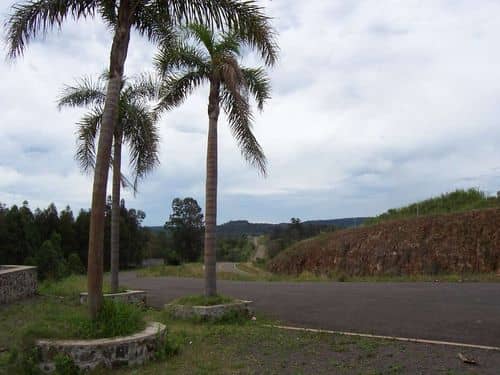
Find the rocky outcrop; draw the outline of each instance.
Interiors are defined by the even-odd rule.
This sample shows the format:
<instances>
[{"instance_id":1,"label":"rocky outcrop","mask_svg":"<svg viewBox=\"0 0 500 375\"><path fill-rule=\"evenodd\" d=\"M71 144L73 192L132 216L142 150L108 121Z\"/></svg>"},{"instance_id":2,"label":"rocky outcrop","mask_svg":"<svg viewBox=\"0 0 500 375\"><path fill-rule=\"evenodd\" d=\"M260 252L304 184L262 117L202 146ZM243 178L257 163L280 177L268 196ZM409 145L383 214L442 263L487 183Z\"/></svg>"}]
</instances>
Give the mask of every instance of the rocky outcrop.
<instances>
[{"instance_id":1,"label":"rocky outcrop","mask_svg":"<svg viewBox=\"0 0 500 375\"><path fill-rule=\"evenodd\" d=\"M500 209L488 209L456 214L433 216L387 222L372 226L337 231L300 242L277 256L269 263L269 268L272 272L290 274L299 274L305 271L321 274L327 274L331 272L339 272L358 276L381 275L404 275L454 273L484 273L497 271L500 266Z\"/></svg>"}]
</instances>

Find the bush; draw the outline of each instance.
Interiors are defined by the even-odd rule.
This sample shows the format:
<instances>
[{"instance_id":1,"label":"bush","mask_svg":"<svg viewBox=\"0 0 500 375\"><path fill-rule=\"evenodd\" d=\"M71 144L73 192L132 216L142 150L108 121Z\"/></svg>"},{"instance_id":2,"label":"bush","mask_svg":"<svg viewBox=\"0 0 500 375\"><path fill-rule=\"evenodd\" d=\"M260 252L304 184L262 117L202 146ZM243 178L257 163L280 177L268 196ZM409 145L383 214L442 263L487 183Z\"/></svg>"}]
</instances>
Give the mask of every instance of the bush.
<instances>
[{"instance_id":1,"label":"bush","mask_svg":"<svg viewBox=\"0 0 500 375\"><path fill-rule=\"evenodd\" d=\"M75 323L79 326L77 334L79 338L85 339L102 338L128 335L136 333L144 328L145 324L143 317L143 313L139 307L134 305L109 300L105 300L103 307L95 320L85 319L81 319Z\"/></svg>"},{"instance_id":2,"label":"bush","mask_svg":"<svg viewBox=\"0 0 500 375\"><path fill-rule=\"evenodd\" d=\"M51 239L44 242L35 256L35 262L38 268L38 274L41 279L53 279L58 280L68 275L68 269L66 261L64 260L61 248L61 237L56 233L51 236Z\"/></svg>"},{"instance_id":3,"label":"bush","mask_svg":"<svg viewBox=\"0 0 500 375\"><path fill-rule=\"evenodd\" d=\"M169 334L167 336L163 337L162 342L159 346L156 352L156 360L164 360L178 354L180 352L182 345L182 338L177 335Z\"/></svg>"},{"instance_id":4,"label":"bush","mask_svg":"<svg viewBox=\"0 0 500 375\"><path fill-rule=\"evenodd\" d=\"M80 373L80 369L76 365L71 357L67 355L61 353L56 355L54 359L55 365L55 375L76 375Z\"/></svg>"},{"instance_id":5,"label":"bush","mask_svg":"<svg viewBox=\"0 0 500 375\"><path fill-rule=\"evenodd\" d=\"M82 274L86 271L82 263L80 257L75 253L73 253L68 256L67 264L68 266L68 270L70 274Z\"/></svg>"},{"instance_id":6,"label":"bush","mask_svg":"<svg viewBox=\"0 0 500 375\"><path fill-rule=\"evenodd\" d=\"M40 354L37 348L31 348L26 350L23 350L19 357L15 358L17 362L15 367L17 367L16 372L26 375L39 375L43 374L38 365L40 361Z\"/></svg>"}]
</instances>

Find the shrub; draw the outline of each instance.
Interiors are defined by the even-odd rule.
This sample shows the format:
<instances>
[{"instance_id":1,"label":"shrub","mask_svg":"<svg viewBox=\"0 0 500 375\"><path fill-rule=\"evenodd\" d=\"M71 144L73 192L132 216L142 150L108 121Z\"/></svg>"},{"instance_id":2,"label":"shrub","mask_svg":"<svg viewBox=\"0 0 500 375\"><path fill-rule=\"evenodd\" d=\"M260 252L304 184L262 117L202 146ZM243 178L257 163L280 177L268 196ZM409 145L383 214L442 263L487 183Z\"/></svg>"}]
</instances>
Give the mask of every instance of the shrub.
<instances>
[{"instance_id":1,"label":"shrub","mask_svg":"<svg viewBox=\"0 0 500 375\"><path fill-rule=\"evenodd\" d=\"M80 369L76 365L71 357L65 354L60 353L55 356L54 360L55 364L55 375L76 375L80 373Z\"/></svg>"},{"instance_id":2,"label":"shrub","mask_svg":"<svg viewBox=\"0 0 500 375\"><path fill-rule=\"evenodd\" d=\"M69 273L74 274L82 274L86 271L82 263L80 257L75 253L73 253L68 256L67 264Z\"/></svg>"},{"instance_id":3,"label":"shrub","mask_svg":"<svg viewBox=\"0 0 500 375\"><path fill-rule=\"evenodd\" d=\"M35 257L35 262L38 268L38 274L41 279L53 279L57 280L60 279L68 274L68 269L67 264L63 257L61 247L61 237L56 233L51 236L51 239L44 242L38 251Z\"/></svg>"},{"instance_id":4,"label":"shrub","mask_svg":"<svg viewBox=\"0 0 500 375\"><path fill-rule=\"evenodd\" d=\"M17 371L25 375L40 375L43 373L38 366L40 359L40 354L37 348L32 348L30 349L24 350L17 360L18 367Z\"/></svg>"},{"instance_id":5,"label":"shrub","mask_svg":"<svg viewBox=\"0 0 500 375\"><path fill-rule=\"evenodd\" d=\"M170 334L162 338L158 337L158 340L162 340L162 341L158 348L156 352L156 360L164 360L173 356L179 353L181 349L182 345L182 339L179 335Z\"/></svg>"},{"instance_id":6,"label":"shrub","mask_svg":"<svg viewBox=\"0 0 500 375\"><path fill-rule=\"evenodd\" d=\"M138 306L115 301L105 300L103 307L94 321L87 318L75 322L79 327L77 334L79 338L88 339L121 336L129 335L137 332L144 328L145 324L143 317L143 313Z\"/></svg>"}]
</instances>

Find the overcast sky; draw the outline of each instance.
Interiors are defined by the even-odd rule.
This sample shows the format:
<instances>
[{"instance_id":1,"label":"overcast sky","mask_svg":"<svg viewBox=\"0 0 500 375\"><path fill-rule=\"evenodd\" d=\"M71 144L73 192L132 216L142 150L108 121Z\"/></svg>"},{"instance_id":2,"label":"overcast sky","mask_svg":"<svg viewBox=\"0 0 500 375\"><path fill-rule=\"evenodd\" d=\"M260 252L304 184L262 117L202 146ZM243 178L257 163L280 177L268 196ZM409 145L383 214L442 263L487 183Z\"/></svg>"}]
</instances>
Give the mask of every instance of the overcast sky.
<instances>
[{"instance_id":1,"label":"overcast sky","mask_svg":"<svg viewBox=\"0 0 500 375\"><path fill-rule=\"evenodd\" d=\"M500 2L481 0L410 0L400 1L262 0L279 33L280 63L269 72L272 79L273 98L255 119L255 132L269 159L269 176L264 179L242 160L223 115L220 122L219 145L219 223L234 219L246 219L256 222L284 222L295 216L304 220L374 215L391 208L459 188L478 187L493 194L500 188ZM69 205L75 210L90 207L91 178L81 174L73 157L75 146L75 124L83 110L56 110L56 100L63 86L85 75L97 75L107 66L110 34L99 20L78 23L68 22L60 32L55 30L30 45L24 57L13 62L0 58L0 202L12 205L28 199L31 207L45 207L52 201L60 208ZM137 197L124 191L127 206L146 211L146 225L162 225L169 216L172 198L192 196L204 206L204 179L207 121L207 90L205 86L179 108L165 115L161 121L161 166L141 183ZM126 69L127 77L150 70L154 47L135 34L131 41ZM0 16L3 22L9 13L10 0L0 0ZM244 63L254 65L260 63L248 55ZM1 53L5 56L5 42L1 40Z\"/></svg>"}]
</instances>

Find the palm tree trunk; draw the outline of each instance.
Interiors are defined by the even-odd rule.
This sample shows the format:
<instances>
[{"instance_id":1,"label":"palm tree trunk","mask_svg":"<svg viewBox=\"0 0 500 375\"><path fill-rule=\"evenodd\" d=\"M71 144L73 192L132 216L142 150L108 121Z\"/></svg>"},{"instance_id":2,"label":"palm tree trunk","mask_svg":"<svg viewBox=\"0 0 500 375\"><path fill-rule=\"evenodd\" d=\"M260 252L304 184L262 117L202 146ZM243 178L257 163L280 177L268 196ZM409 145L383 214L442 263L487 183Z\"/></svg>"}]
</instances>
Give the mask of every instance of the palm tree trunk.
<instances>
[{"instance_id":1,"label":"palm tree trunk","mask_svg":"<svg viewBox=\"0 0 500 375\"><path fill-rule=\"evenodd\" d=\"M119 249L120 245L119 241L120 237L120 199L121 177L121 160L122 138L122 132L118 129L115 133L114 142L113 169L112 205L111 218L111 259L110 263L111 267L111 293L118 293L119 283Z\"/></svg>"},{"instance_id":2,"label":"palm tree trunk","mask_svg":"<svg viewBox=\"0 0 500 375\"><path fill-rule=\"evenodd\" d=\"M217 125L219 113L219 93L220 83L214 79L210 85L209 103L208 107L209 125L207 146L206 177L205 217L204 263L205 267L205 296L213 296L217 294L216 283L216 248L215 250L216 239L217 192Z\"/></svg>"},{"instance_id":3,"label":"palm tree trunk","mask_svg":"<svg viewBox=\"0 0 500 375\"><path fill-rule=\"evenodd\" d=\"M114 129L118 116L118 104L126 58L129 44L132 19L132 7L129 0L122 0L119 7L117 24L110 55L109 78L99 138L94 176L90 224L87 279L89 311L92 319L96 318L102 307L103 301L102 287L103 281L103 251L104 229L104 214L109 166Z\"/></svg>"}]
</instances>

